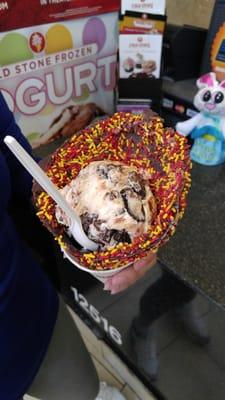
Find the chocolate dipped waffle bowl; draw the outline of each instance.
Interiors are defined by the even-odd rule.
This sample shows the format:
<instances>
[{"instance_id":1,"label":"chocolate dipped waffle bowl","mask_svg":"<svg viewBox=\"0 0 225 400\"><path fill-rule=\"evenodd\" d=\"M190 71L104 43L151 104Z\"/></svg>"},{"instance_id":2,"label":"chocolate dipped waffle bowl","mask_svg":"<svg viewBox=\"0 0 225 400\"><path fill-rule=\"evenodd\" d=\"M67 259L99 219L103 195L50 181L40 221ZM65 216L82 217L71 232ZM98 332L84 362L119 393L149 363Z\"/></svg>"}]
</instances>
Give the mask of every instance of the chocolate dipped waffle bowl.
<instances>
[{"instance_id":1,"label":"chocolate dipped waffle bowl","mask_svg":"<svg viewBox=\"0 0 225 400\"><path fill-rule=\"evenodd\" d=\"M178 222L182 217L185 209L187 193L190 187L190 171L191 165L187 140L170 128L164 128L162 120L158 116L144 115L136 115L128 113L116 113L111 117L86 128L65 142L50 158L44 166L46 173L74 207L78 207L83 227L88 237L99 244L98 250L93 252L83 250L69 237L66 216L62 214L52 199L35 183L33 189L34 200L37 208L37 214L44 226L52 232L62 249L77 263L90 270L103 271L117 269L145 257L148 251L155 251L166 242L175 231ZM84 184L85 202L81 195L81 183L88 170L91 177L92 186L88 183ZM100 181L102 197L106 200L100 204L100 192L95 197L93 187L98 179ZM109 186L110 181L115 183L115 188ZM116 217L116 226L115 221L111 216L112 211ZM109 211L104 216L104 209ZM82 207L79 205L82 198Z\"/></svg>"}]
</instances>

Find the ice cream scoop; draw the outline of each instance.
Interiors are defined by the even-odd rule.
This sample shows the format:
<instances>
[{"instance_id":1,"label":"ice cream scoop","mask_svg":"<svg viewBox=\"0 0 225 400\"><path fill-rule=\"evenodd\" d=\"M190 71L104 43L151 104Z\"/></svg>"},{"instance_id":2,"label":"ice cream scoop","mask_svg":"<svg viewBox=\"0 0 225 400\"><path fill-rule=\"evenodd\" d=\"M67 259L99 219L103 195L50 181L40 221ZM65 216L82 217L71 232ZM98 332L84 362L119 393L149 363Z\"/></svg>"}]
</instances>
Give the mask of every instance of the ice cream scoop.
<instances>
[{"instance_id":1,"label":"ice cream scoop","mask_svg":"<svg viewBox=\"0 0 225 400\"><path fill-rule=\"evenodd\" d=\"M5 137L4 142L14 154L21 163L31 175L39 184L53 199L63 211L68 218L69 228L70 232L74 238L83 248L95 251L98 247L98 245L88 238L84 231L79 217L76 213L66 201L57 188L45 173L39 166L25 150L17 141L14 137L8 135Z\"/></svg>"},{"instance_id":2,"label":"ice cream scoop","mask_svg":"<svg viewBox=\"0 0 225 400\"><path fill-rule=\"evenodd\" d=\"M139 171L135 167L126 165L120 162L108 160L94 161L84 168L80 170L78 176L60 190L62 195L80 217L85 232L91 240L98 242L101 248L107 248L112 247L120 242L131 243L134 238L141 235L146 232L151 224L156 208L153 194L151 192L147 178ZM57 205L56 210L56 217L59 223L69 227L69 223L67 215Z\"/></svg>"}]
</instances>

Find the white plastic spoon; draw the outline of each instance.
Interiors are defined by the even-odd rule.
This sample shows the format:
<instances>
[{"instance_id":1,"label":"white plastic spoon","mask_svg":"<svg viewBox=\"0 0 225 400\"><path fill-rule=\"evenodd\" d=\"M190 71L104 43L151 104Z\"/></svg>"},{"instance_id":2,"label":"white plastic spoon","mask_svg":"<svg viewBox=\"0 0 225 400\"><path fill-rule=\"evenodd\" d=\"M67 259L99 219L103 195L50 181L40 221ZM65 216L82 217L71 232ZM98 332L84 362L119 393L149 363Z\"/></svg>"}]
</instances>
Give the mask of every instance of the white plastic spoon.
<instances>
[{"instance_id":1,"label":"white plastic spoon","mask_svg":"<svg viewBox=\"0 0 225 400\"><path fill-rule=\"evenodd\" d=\"M97 250L98 246L97 244L89 239L83 230L83 228L79 217L66 201L57 188L50 179L40 167L25 150L18 142L14 137L7 135L4 139L5 143L21 163L24 167L39 184L53 199L64 212L70 218L71 224L69 228L70 231L75 240L84 248L92 251Z\"/></svg>"}]
</instances>

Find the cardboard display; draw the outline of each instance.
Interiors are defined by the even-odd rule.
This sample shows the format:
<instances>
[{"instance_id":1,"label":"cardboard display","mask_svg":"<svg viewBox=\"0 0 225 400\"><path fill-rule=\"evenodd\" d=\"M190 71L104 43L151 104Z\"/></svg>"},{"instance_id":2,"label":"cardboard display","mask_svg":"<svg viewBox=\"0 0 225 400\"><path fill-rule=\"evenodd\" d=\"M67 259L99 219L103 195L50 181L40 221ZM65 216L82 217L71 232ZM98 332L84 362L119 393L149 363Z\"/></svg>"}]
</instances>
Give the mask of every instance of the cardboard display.
<instances>
[{"instance_id":1,"label":"cardboard display","mask_svg":"<svg viewBox=\"0 0 225 400\"><path fill-rule=\"evenodd\" d=\"M1 11L0 56L0 89L14 115L19 126L34 148L47 143L60 136L68 136L85 127L97 115L114 112L114 95L118 40L118 12L119 2L115 0L109 3L89 1L90 2L78 1L56 2L48 0L36 1L32 0L27 6L26 1L15 1L7 2L7 8Z\"/></svg>"},{"instance_id":2,"label":"cardboard display","mask_svg":"<svg viewBox=\"0 0 225 400\"><path fill-rule=\"evenodd\" d=\"M103 0L86 0L88 1L80 0L8 0L6 1L0 2L0 18L1 22L0 27L0 32L28 27L35 25L50 23L54 23L58 21L70 20L76 18L85 17L110 12L117 11L120 6L120 0L111 0L110 2L106 2Z\"/></svg>"}]
</instances>

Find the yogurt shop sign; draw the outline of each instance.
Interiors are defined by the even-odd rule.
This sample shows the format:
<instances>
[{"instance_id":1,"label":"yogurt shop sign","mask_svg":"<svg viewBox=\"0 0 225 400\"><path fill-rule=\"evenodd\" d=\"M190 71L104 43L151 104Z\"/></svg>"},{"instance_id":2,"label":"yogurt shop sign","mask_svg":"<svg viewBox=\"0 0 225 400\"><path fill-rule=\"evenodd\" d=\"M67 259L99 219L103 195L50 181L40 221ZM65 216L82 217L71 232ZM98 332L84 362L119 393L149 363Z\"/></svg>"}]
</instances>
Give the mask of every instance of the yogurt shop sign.
<instances>
[{"instance_id":1,"label":"yogurt shop sign","mask_svg":"<svg viewBox=\"0 0 225 400\"><path fill-rule=\"evenodd\" d=\"M14 112L17 122L34 148L60 135L64 128L65 124L73 124L73 131L69 129L63 130L70 134L74 133L75 119L81 109L87 110L88 118L83 117L83 124L89 123L91 118L100 113L108 113L113 111L117 42L117 11L94 16L49 23L0 32L0 89L10 108Z\"/></svg>"},{"instance_id":2,"label":"yogurt shop sign","mask_svg":"<svg viewBox=\"0 0 225 400\"><path fill-rule=\"evenodd\" d=\"M56 53L47 57L43 57L38 59L25 61L0 68L0 79L20 77L17 81L18 85L10 91L2 85L1 90L7 101L10 107L14 112L17 110L23 114L28 115L35 115L43 110L49 101L53 105L63 105L73 97L77 98L81 97L86 87L90 94L97 91L96 77L100 69L101 79L101 85L104 90L111 90L114 86L114 70L112 66L116 61L115 55L111 55L98 59L97 57L95 62L86 58L97 55L97 47L95 43L90 45L79 48L73 50ZM59 74L54 67L61 65L60 72L64 87L62 91L57 91ZM72 59L75 63L70 63ZM75 61L79 61L78 65ZM35 76L32 72L36 72Z\"/></svg>"}]
</instances>

